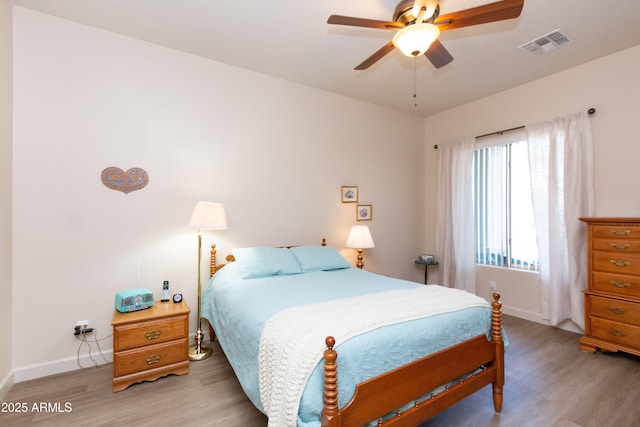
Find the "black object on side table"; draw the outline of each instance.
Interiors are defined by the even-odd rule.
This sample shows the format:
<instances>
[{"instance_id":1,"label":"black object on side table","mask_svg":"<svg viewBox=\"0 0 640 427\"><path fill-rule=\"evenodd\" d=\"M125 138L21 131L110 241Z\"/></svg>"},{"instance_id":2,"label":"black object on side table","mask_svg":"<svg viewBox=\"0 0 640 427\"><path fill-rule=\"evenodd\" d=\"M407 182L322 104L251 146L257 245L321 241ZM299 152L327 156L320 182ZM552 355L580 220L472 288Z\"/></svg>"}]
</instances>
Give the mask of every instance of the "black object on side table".
<instances>
[{"instance_id":1,"label":"black object on side table","mask_svg":"<svg viewBox=\"0 0 640 427\"><path fill-rule=\"evenodd\" d=\"M419 259L415 261L415 264L424 265L425 267L425 282L423 283L427 284L428 276L428 267L430 266L439 265L439 263L438 262L434 260L430 261L425 261Z\"/></svg>"}]
</instances>

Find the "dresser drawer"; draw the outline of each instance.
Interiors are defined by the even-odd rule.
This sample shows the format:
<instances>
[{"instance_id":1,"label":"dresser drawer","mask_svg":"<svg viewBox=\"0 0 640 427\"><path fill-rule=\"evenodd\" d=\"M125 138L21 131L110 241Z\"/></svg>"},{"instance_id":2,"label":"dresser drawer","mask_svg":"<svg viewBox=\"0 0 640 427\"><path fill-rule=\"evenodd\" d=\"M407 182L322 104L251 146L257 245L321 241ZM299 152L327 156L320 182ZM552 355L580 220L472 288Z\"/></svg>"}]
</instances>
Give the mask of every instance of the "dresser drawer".
<instances>
[{"instance_id":1,"label":"dresser drawer","mask_svg":"<svg viewBox=\"0 0 640 427\"><path fill-rule=\"evenodd\" d=\"M589 320L591 328L591 336L597 338L631 347L640 347L640 327L595 317L590 317Z\"/></svg>"},{"instance_id":2,"label":"dresser drawer","mask_svg":"<svg viewBox=\"0 0 640 427\"><path fill-rule=\"evenodd\" d=\"M640 254L620 253L615 253L599 251L592 251L592 266L593 270L623 274L640 274Z\"/></svg>"},{"instance_id":3,"label":"dresser drawer","mask_svg":"<svg viewBox=\"0 0 640 427\"><path fill-rule=\"evenodd\" d=\"M590 311L591 315L608 319L618 322L627 323L636 326L640 326L640 303L635 303L621 300L590 295L589 300Z\"/></svg>"},{"instance_id":4,"label":"dresser drawer","mask_svg":"<svg viewBox=\"0 0 640 427\"><path fill-rule=\"evenodd\" d=\"M591 244L593 250L598 250L616 252L640 253L640 240L636 239L620 239L611 238L607 239L593 239Z\"/></svg>"},{"instance_id":5,"label":"dresser drawer","mask_svg":"<svg viewBox=\"0 0 640 427\"><path fill-rule=\"evenodd\" d=\"M599 291L626 297L640 299L640 277L636 276L628 276L624 275L598 272L592 272L592 290Z\"/></svg>"},{"instance_id":6,"label":"dresser drawer","mask_svg":"<svg viewBox=\"0 0 640 427\"><path fill-rule=\"evenodd\" d=\"M166 342L178 338L182 338L188 336L188 316L183 315L129 324L118 325L114 330L114 350L117 351L145 345Z\"/></svg>"},{"instance_id":7,"label":"dresser drawer","mask_svg":"<svg viewBox=\"0 0 640 427\"><path fill-rule=\"evenodd\" d=\"M141 348L119 352L114 359L114 376L120 376L160 367L187 360L188 356L188 347L187 338L177 340L160 344L146 346Z\"/></svg>"},{"instance_id":8,"label":"dresser drawer","mask_svg":"<svg viewBox=\"0 0 640 427\"><path fill-rule=\"evenodd\" d=\"M591 232L591 236L594 238L604 238L627 239L640 239L640 227L636 226L622 225L592 225Z\"/></svg>"}]
</instances>

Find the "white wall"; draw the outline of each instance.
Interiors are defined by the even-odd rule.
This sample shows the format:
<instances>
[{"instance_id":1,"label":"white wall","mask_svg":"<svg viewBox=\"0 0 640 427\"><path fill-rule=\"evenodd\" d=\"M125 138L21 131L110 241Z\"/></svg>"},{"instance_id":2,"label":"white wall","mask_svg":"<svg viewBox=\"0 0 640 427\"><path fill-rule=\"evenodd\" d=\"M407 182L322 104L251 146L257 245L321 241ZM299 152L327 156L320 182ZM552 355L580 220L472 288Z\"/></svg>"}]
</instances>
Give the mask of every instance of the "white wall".
<instances>
[{"instance_id":1,"label":"white wall","mask_svg":"<svg viewBox=\"0 0 640 427\"><path fill-rule=\"evenodd\" d=\"M0 227L13 235L13 282L0 280L9 293L13 290L12 304L2 308L2 342L11 341L10 352L0 349L0 380L7 363L13 365L16 381L76 368L77 343L71 333L76 320L89 319L101 338L108 335L115 291L141 285L159 293L162 280L171 280L172 292L181 291L194 310L196 302L196 235L187 222L197 199L225 203L230 229L205 234L205 246L215 240L222 255L235 246L315 243L323 236L353 262L355 253L342 247L350 226L355 223L353 206L339 203L340 185L359 185L361 202L373 204L372 232L377 248L365 251L367 269L421 282L424 270L412 264L416 254L435 251L435 229L435 221L436 155L434 145L596 107L598 112L591 118L594 130L597 215L606 216L640 216L640 201L633 190L635 160L640 149L633 127L639 95L640 46L422 120L407 115L73 23L14 6L14 112L13 162L7 165L3 150L3 173L13 168L13 186L2 191L3 209L9 209L13 190L13 226L6 210L0 212ZM488 281L496 280L507 312L540 321L538 275L483 267L478 274L478 294L489 297ZM105 188L100 181L100 171L109 166L145 168L151 176L148 188L126 195ZM10 117L10 95L5 95L6 81L0 79L0 117ZM11 150L11 132L1 126L0 149ZM11 47L10 34L0 32L0 44ZM438 268L430 268L430 282L438 282ZM111 340L106 340L101 347L110 350ZM7 18L0 13L3 31ZM40 351L31 351L35 341Z\"/></svg>"},{"instance_id":2,"label":"white wall","mask_svg":"<svg viewBox=\"0 0 640 427\"><path fill-rule=\"evenodd\" d=\"M0 0L0 236L0 290L0 344L0 397L1 401L13 383L11 349L10 343L12 339L11 319L12 315L12 278L11 271L12 249L12 224L11 220L12 206L12 66L12 2L8 0Z\"/></svg>"},{"instance_id":3,"label":"white wall","mask_svg":"<svg viewBox=\"0 0 640 427\"><path fill-rule=\"evenodd\" d=\"M75 357L78 344L72 334L75 321L87 318L102 338L109 334L115 292L140 285L160 294L162 280L170 280L172 292L181 291L194 312L196 307L196 232L187 225L196 200L224 202L230 229L205 234L204 245L216 240L221 256L235 246L319 243L323 236L354 263L355 253L343 248L350 226L356 223L354 206L340 203L340 185L359 185L361 203L373 204L373 220L369 223L377 247L364 253L367 269L420 282L423 271L412 263L422 249L423 217L422 167L423 149L422 119L63 20L15 6L14 11L15 108L14 113L14 233L13 364L17 381L77 367ZM147 188L127 195L105 188L100 181L100 172L109 165L122 168L143 167L151 178ZM111 349L110 339L101 348Z\"/></svg>"},{"instance_id":4,"label":"white wall","mask_svg":"<svg viewBox=\"0 0 640 427\"><path fill-rule=\"evenodd\" d=\"M640 216L640 197L637 190L637 172L640 147L637 129L640 92L640 45L533 82L430 117L425 120L425 171L426 201L435 198L437 153L433 148L434 143L440 145L463 138L541 121L593 108L598 111L591 118L594 146L594 169L596 212L597 216ZM538 275L482 266L477 273L477 287L479 295L489 298L489 280L496 280L507 313L542 322L541 316ZM435 223L435 207L427 201L425 208L427 223ZM433 243L431 247L435 248L435 229L431 227L426 230L425 241ZM535 60L544 60L543 56Z\"/></svg>"}]
</instances>

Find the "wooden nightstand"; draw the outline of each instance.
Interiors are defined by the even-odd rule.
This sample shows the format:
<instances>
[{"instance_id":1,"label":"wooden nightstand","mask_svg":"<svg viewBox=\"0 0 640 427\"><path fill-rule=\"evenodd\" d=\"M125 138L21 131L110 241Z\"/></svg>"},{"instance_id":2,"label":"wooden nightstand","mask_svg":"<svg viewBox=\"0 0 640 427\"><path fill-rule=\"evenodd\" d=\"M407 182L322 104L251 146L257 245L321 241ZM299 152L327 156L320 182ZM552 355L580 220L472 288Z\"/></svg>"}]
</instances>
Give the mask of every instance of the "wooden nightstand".
<instances>
[{"instance_id":1,"label":"wooden nightstand","mask_svg":"<svg viewBox=\"0 0 640 427\"><path fill-rule=\"evenodd\" d=\"M132 384L144 381L153 381L159 378L170 374L183 375L189 373L188 346L188 319L190 310L186 303L160 302L156 301L153 307L136 312L122 313L115 311L112 319L113 333L113 392L122 391Z\"/></svg>"}]
</instances>

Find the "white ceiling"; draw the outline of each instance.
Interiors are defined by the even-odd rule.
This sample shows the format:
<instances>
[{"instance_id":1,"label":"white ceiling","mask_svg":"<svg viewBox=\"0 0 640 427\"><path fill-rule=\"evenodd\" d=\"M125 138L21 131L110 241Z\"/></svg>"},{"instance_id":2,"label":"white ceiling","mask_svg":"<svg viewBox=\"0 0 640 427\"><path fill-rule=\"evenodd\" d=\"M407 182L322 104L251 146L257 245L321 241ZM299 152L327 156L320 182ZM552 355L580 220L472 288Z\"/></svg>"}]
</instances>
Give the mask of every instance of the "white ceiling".
<instances>
[{"instance_id":1,"label":"white ceiling","mask_svg":"<svg viewBox=\"0 0 640 427\"><path fill-rule=\"evenodd\" d=\"M526 0L520 17L512 20L446 31L441 34L440 40L455 58L452 63L437 71L424 56L414 60L395 50L366 71L354 71L354 67L391 39L393 31L328 25L326 21L330 14L337 14L390 21L398 0L247 0L243 1L221 0L14 0L14 4L107 30L335 93L423 116L427 116L601 57L640 43L640 0ZM517 47L557 29L565 33L573 42L536 58L529 57ZM489 3L493 0L441 0L441 14Z\"/></svg>"}]
</instances>

